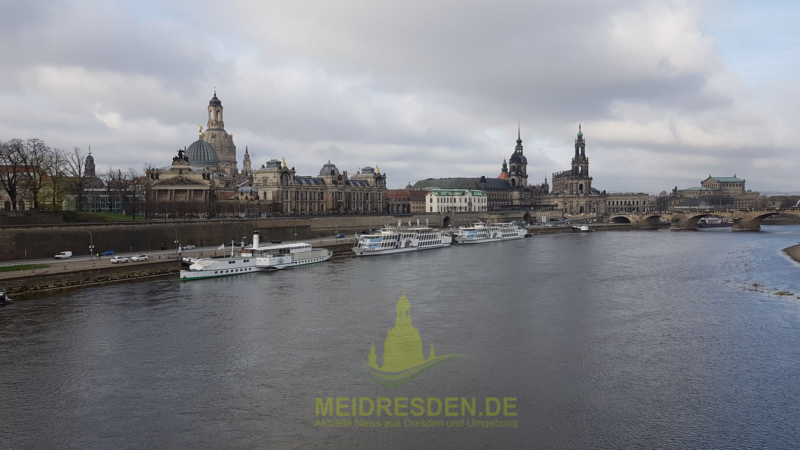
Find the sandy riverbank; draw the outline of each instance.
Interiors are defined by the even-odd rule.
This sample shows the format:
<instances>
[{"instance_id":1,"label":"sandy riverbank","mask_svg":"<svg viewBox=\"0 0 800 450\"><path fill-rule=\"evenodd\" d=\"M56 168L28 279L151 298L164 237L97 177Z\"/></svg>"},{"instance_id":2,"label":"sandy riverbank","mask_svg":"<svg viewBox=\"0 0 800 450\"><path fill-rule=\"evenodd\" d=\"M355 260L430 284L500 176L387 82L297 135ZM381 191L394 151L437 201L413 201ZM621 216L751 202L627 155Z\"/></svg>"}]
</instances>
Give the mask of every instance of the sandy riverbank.
<instances>
[{"instance_id":1,"label":"sandy riverbank","mask_svg":"<svg viewBox=\"0 0 800 450\"><path fill-rule=\"evenodd\" d=\"M799 263L800 263L800 244L798 244L788 247L783 250L787 255L795 261Z\"/></svg>"}]
</instances>

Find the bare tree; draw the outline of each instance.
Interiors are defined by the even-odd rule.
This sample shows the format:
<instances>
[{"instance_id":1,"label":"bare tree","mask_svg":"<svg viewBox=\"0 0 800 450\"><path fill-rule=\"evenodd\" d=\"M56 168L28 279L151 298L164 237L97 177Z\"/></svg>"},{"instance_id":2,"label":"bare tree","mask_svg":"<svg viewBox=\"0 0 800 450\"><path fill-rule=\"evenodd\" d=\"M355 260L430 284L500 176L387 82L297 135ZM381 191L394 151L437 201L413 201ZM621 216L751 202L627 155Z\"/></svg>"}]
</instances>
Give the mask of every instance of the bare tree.
<instances>
[{"instance_id":1,"label":"bare tree","mask_svg":"<svg viewBox=\"0 0 800 450\"><path fill-rule=\"evenodd\" d=\"M105 207L108 212L113 212L115 200L115 196L119 195L120 187L120 181L117 169L110 167L109 169L99 174L99 178L102 180L106 192L105 199Z\"/></svg>"},{"instance_id":2,"label":"bare tree","mask_svg":"<svg viewBox=\"0 0 800 450\"><path fill-rule=\"evenodd\" d=\"M93 177L88 176L86 172L86 158L87 154L79 147L75 147L71 153L66 153L65 166L67 176L70 177L70 182L76 196L76 211L83 211L84 207L87 186Z\"/></svg>"},{"instance_id":3,"label":"bare tree","mask_svg":"<svg viewBox=\"0 0 800 450\"><path fill-rule=\"evenodd\" d=\"M57 211L57 205L62 189L62 184L65 177L66 154L64 150L56 148L52 148L47 154L42 167L47 175L46 185L50 192L49 193L51 205L53 211Z\"/></svg>"},{"instance_id":4,"label":"bare tree","mask_svg":"<svg viewBox=\"0 0 800 450\"><path fill-rule=\"evenodd\" d=\"M24 142L20 139L14 139L4 143L0 143L0 186L5 190L9 197L11 210L17 210L19 200L25 196L22 190L25 174L23 167Z\"/></svg>"},{"instance_id":5,"label":"bare tree","mask_svg":"<svg viewBox=\"0 0 800 450\"><path fill-rule=\"evenodd\" d=\"M40 209L39 194L42 188L45 172L43 167L46 163L49 154L52 150L41 139L31 138L24 142L21 148L21 156L22 169L25 174L25 180L26 192L29 192L32 198L33 209Z\"/></svg>"},{"instance_id":6,"label":"bare tree","mask_svg":"<svg viewBox=\"0 0 800 450\"><path fill-rule=\"evenodd\" d=\"M155 167L149 164L145 164L144 169L144 176L140 176L136 178L136 196L137 204L142 205L144 218L149 218L154 211L154 205L155 201L153 187L156 181L155 178Z\"/></svg>"}]
</instances>

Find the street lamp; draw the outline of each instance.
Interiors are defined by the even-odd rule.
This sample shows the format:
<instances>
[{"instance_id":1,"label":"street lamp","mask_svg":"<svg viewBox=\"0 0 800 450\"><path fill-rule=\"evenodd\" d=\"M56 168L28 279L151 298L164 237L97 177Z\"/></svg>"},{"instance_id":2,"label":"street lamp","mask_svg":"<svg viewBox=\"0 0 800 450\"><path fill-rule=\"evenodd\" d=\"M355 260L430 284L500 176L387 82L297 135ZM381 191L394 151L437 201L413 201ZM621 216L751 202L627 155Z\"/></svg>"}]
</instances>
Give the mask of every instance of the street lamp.
<instances>
[{"instance_id":1,"label":"street lamp","mask_svg":"<svg viewBox=\"0 0 800 450\"><path fill-rule=\"evenodd\" d=\"M246 238L246 227L245 229L244 225L238 224L234 224L234 228L236 229L236 227L241 227L243 231L243 235L242 246L244 246L244 242Z\"/></svg>"},{"instance_id":2,"label":"street lamp","mask_svg":"<svg viewBox=\"0 0 800 450\"><path fill-rule=\"evenodd\" d=\"M175 228L171 226L167 226L167 228L169 228L175 231L175 238L174 242L176 246L176 253L178 253L179 247L178 233L176 229Z\"/></svg>"},{"instance_id":3,"label":"street lamp","mask_svg":"<svg viewBox=\"0 0 800 450\"><path fill-rule=\"evenodd\" d=\"M94 259L94 252L93 237L91 232L87 230L82 230L90 234L90 244L89 248L90 252L90 260L93 259Z\"/></svg>"}]
</instances>

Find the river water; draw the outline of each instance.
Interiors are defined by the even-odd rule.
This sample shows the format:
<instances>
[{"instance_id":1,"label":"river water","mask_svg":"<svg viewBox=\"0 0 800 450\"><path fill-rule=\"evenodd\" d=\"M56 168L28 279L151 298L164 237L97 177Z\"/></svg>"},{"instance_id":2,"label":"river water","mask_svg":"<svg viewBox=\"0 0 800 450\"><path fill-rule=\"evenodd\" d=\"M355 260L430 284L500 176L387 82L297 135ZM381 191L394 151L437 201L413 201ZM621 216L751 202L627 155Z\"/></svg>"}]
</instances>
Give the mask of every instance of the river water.
<instances>
[{"instance_id":1,"label":"river water","mask_svg":"<svg viewBox=\"0 0 800 450\"><path fill-rule=\"evenodd\" d=\"M294 448L800 448L800 267L779 251L800 241L800 226L765 227L762 233L639 231L538 236L520 241L479 245L373 258L350 258L279 272L182 283L166 278L66 291L15 303L0 309L0 447L13 449ZM417 417L365 417L383 427L321 427L315 398L477 398L479 412L486 397L510 398L517 416L494 416L511 427L484 428L464 426L388 428L385 421ZM405 385L393 388L377 385L364 369L373 341L380 359L388 330L394 325L397 301L404 289L426 356L432 344L437 355L458 354L470 356L442 363ZM421 419L454 419L443 415Z\"/></svg>"}]
</instances>

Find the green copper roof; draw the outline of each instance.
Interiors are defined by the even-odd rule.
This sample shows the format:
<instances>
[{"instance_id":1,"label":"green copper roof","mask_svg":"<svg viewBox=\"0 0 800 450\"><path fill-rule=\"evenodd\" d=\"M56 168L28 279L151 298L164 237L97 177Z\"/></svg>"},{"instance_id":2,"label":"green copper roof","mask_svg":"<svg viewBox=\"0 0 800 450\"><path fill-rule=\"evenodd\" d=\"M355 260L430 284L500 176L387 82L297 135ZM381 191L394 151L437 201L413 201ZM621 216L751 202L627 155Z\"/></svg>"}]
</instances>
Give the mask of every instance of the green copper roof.
<instances>
[{"instance_id":1,"label":"green copper roof","mask_svg":"<svg viewBox=\"0 0 800 450\"><path fill-rule=\"evenodd\" d=\"M458 189L429 189L430 193L437 196L458 196L467 195L470 191L473 196L482 196L486 194L480 190Z\"/></svg>"},{"instance_id":2,"label":"green copper roof","mask_svg":"<svg viewBox=\"0 0 800 450\"><path fill-rule=\"evenodd\" d=\"M718 182L743 182L744 180L735 176L733 177L709 177L712 179Z\"/></svg>"}]
</instances>

